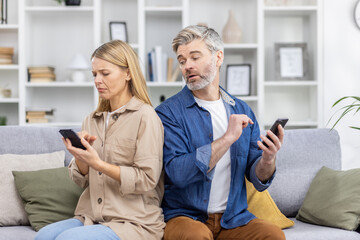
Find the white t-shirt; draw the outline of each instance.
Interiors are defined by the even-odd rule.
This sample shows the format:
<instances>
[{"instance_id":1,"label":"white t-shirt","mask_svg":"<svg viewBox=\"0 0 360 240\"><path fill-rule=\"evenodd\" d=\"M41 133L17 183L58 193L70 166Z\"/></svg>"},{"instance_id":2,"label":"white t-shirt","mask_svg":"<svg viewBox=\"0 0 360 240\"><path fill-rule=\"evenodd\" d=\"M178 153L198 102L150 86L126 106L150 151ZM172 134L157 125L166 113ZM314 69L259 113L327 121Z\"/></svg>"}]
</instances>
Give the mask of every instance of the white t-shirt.
<instances>
[{"instance_id":1,"label":"white t-shirt","mask_svg":"<svg viewBox=\"0 0 360 240\"><path fill-rule=\"evenodd\" d=\"M107 129L108 123L111 116L116 112L125 107L125 105L123 105L123 106L119 108L112 112L108 112L107 117L105 124L105 129Z\"/></svg>"},{"instance_id":2,"label":"white t-shirt","mask_svg":"<svg viewBox=\"0 0 360 240\"><path fill-rule=\"evenodd\" d=\"M230 188L231 175L231 171L230 150L228 150L218 162L216 165L211 187L210 194L208 209L208 214L217 213L222 213L225 211L228 199ZM195 97L195 101L199 104L198 105L204 108L210 112L211 116L213 131L213 139L214 141L223 136L227 130L228 124L228 120L226 110L222 99L214 101L206 101Z\"/></svg>"}]
</instances>

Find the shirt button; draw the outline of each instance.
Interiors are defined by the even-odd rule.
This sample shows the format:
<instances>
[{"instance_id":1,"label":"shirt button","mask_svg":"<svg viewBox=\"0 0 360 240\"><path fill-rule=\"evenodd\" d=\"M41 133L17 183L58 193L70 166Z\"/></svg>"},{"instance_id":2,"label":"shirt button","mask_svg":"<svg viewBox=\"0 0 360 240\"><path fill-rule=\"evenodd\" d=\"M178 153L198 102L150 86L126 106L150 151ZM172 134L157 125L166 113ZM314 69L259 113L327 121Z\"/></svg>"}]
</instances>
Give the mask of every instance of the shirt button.
<instances>
[{"instance_id":1,"label":"shirt button","mask_svg":"<svg viewBox=\"0 0 360 240\"><path fill-rule=\"evenodd\" d=\"M210 139L212 136L211 132L209 135Z\"/></svg>"},{"instance_id":2,"label":"shirt button","mask_svg":"<svg viewBox=\"0 0 360 240\"><path fill-rule=\"evenodd\" d=\"M206 116L209 116L211 114L207 113L206 112Z\"/></svg>"},{"instance_id":3,"label":"shirt button","mask_svg":"<svg viewBox=\"0 0 360 240\"><path fill-rule=\"evenodd\" d=\"M100 198L98 198L98 204L101 204L102 203L102 199Z\"/></svg>"},{"instance_id":4,"label":"shirt button","mask_svg":"<svg viewBox=\"0 0 360 240\"><path fill-rule=\"evenodd\" d=\"M207 200L204 200L204 203L207 203Z\"/></svg>"},{"instance_id":5,"label":"shirt button","mask_svg":"<svg viewBox=\"0 0 360 240\"><path fill-rule=\"evenodd\" d=\"M102 172L98 172L99 175L102 175Z\"/></svg>"},{"instance_id":6,"label":"shirt button","mask_svg":"<svg viewBox=\"0 0 360 240\"><path fill-rule=\"evenodd\" d=\"M112 117L114 121L115 119L115 122L118 118L119 117L118 114L114 114Z\"/></svg>"}]
</instances>

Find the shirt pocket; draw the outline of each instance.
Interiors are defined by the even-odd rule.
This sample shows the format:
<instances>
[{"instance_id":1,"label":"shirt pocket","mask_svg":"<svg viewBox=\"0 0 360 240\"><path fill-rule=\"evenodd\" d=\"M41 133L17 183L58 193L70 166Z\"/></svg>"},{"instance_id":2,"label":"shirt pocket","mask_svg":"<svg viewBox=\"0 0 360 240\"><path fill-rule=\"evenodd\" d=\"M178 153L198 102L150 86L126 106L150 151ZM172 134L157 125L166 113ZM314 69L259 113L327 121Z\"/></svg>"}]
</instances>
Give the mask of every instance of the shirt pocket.
<instances>
[{"instance_id":1,"label":"shirt pocket","mask_svg":"<svg viewBox=\"0 0 360 240\"><path fill-rule=\"evenodd\" d=\"M132 166L134 157L136 150L136 140L124 138L120 138L113 141L109 150L108 149L108 154L110 162L111 163L115 165L122 166Z\"/></svg>"}]
</instances>

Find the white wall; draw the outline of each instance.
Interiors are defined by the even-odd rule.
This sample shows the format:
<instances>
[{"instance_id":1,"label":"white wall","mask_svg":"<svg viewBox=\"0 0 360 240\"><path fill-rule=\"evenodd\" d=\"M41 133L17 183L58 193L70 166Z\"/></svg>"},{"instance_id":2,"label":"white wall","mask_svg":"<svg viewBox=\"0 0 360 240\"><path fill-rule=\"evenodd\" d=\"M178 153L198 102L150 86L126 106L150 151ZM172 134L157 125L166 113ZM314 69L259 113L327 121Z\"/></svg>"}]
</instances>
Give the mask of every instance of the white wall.
<instances>
[{"instance_id":1,"label":"white wall","mask_svg":"<svg viewBox=\"0 0 360 240\"><path fill-rule=\"evenodd\" d=\"M330 118L336 111L330 107L335 101L343 96L351 95L360 96L360 29L355 25L354 16L354 10L357 0L323 0L324 4L324 84L324 126ZM349 128L348 126L355 126L360 127L360 112L354 116L351 114L339 123L336 128L340 135L342 151L343 169L360 168L360 131ZM326 126L332 126L330 123Z\"/></svg>"}]
</instances>

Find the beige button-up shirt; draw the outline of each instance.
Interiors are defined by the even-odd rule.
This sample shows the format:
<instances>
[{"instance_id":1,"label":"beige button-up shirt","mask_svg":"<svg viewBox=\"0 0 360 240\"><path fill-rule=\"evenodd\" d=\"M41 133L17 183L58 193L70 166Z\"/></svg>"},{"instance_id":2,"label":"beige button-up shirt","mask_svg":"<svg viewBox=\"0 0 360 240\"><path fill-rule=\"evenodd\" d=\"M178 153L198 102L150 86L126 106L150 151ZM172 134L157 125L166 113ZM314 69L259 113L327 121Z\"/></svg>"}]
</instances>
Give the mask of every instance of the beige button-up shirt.
<instances>
[{"instance_id":1,"label":"beige button-up shirt","mask_svg":"<svg viewBox=\"0 0 360 240\"><path fill-rule=\"evenodd\" d=\"M86 176L81 174L73 158L69 166L70 175L74 182L85 189L78 202L75 212L75 217L84 222L84 226L98 223L108 226L123 240L158 240L162 239L165 224L160 206L163 194L162 163L162 155L164 136L162 123L152 107L133 97L126 106L113 114L109 121L107 129L104 128L108 112L93 112L84 120L82 128L91 135L98 136L93 145L102 160L120 167L120 181L115 180L108 176L91 168Z\"/></svg>"}]
</instances>

